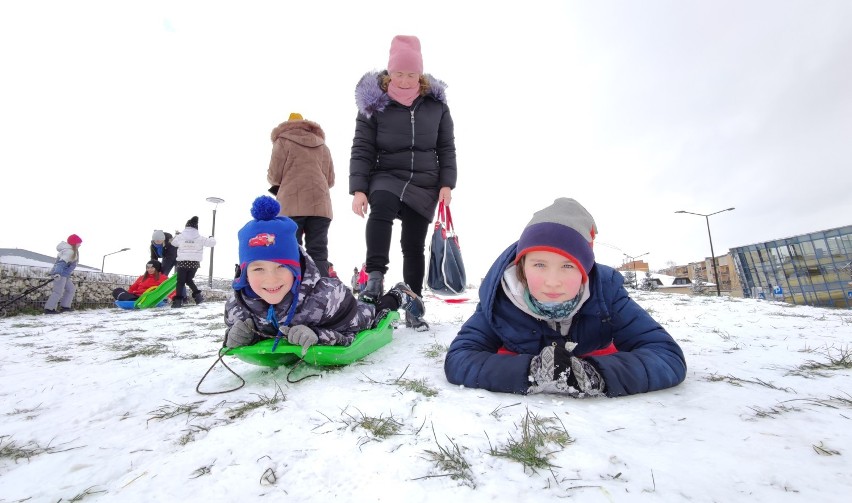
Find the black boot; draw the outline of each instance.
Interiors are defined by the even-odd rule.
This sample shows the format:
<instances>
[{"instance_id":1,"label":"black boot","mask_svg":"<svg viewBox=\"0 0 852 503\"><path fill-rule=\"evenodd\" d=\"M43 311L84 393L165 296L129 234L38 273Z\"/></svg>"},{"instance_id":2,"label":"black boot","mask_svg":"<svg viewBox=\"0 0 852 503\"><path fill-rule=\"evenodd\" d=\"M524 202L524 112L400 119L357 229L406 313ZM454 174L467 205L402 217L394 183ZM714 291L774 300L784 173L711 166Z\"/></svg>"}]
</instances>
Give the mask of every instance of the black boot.
<instances>
[{"instance_id":1,"label":"black boot","mask_svg":"<svg viewBox=\"0 0 852 503\"><path fill-rule=\"evenodd\" d=\"M202 303L204 299L203 300L202 292L200 291L193 294L192 297L196 304L197 305Z\"/></svg>"},{"instance_id":2,"label":"black boot","mask_svg":"<svg viewBox=\"0 0 852 503\"><path fill-rule=\"evenodd\" d=\"M364 290L359 294L359 299L364 302L375 304L382 295L383 293L383 284L384 274L379 271L373 271L369 273L367 282Z\"/></svg>"}]
</instances>

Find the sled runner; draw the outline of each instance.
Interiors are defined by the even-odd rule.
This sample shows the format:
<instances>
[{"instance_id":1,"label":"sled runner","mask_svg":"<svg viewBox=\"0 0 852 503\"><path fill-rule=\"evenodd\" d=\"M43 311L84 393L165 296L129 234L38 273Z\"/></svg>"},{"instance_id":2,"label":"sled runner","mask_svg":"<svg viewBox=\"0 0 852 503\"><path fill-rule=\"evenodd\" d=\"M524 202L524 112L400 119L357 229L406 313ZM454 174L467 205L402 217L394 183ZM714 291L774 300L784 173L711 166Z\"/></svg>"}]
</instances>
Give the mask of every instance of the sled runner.
<instances>
[{"instance_id":1,"label":"sled runner","mask_svg":"<svg viewBox=\"0 0 852 503\"><path fill-rule=\"evenodd\" d=\"M117 307L128 310L135 309L135 305L136 301L132 300L122 301L117 300L114 302ZM162 307L168 305L169 301L167 300L163 300L158 304L153 307Z\"/></svg>"},{"instance_id":2,"label":"sled runner","mask_svg":"<svg viewBox=\"0 0 852 503\"><path fill-rule=\"evenodd\" d=\"M351 345L345 346L313 345L309 348L303 357L302 352L302 347L288 343L285 338L280 340L274 352L272 350L274 339L266 339L252 345L233 348L221 348L220 356L228 355L256 365L272 367L284 366L302 360L309 364L320 366L346 365L361 359L392 341L393 323L399 319L399 312L391 311L379 323L376 328L364 330L357 334Z\"/></svg>"}]
</instances>

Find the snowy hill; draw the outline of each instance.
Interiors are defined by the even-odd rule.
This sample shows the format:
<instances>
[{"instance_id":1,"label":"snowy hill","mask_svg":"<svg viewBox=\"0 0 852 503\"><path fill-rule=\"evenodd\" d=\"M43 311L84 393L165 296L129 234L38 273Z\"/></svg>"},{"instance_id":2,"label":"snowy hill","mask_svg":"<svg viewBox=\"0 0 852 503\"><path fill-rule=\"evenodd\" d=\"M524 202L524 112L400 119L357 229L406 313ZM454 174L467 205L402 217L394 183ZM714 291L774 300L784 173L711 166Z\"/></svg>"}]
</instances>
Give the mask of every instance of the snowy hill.
<instances>
[{"instance_id":1,"label":"snowy hill","mask_svg":"<svg viewBox=\"0 0 852 503\"><path fill-rule=\"evenodd\" d=\"M240 390L216 395L198 395L196 385L214 361L224 332L222 303L207 303L194 308L133 311L106 309L51 316L22 316L0 320L5 349L0 358L2 393L0 441L0 501L196 501L213 502L256 501L264 497L294 501L563 501L572 497L579 501L846 501L851 491L852 401L852 316L850 312L751 300L635 292L634 296L683 346L689 368L685 383L668 390L619 398L573 399L555 395L509 395L452 386L443 378L443 354L476 303L450 304L427 298L429 333L397 328L393 342L356 364L340 368L260 368L226 356L226 363L247 382ZM237 387L241 382L219 363L200 386L207 393Z\"/></svg>"}]
</instances>

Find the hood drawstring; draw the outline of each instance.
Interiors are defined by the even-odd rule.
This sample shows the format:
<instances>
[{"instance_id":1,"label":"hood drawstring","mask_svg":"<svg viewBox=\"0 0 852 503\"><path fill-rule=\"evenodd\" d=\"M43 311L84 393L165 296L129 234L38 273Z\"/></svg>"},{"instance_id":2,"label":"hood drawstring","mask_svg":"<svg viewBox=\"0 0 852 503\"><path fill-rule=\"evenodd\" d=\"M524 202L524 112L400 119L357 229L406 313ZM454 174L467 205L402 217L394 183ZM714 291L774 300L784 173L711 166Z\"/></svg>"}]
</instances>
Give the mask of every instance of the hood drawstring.
<instances>
[{"instance_id":1,"label":"hood drawstring","mask_svg":"<svg viewBox=\"0 0 852 503\"><path fill-rule=\"evenodd\" d=\"M282 334L280 330L279 325L276 314L274 310L274 306L270 305L267 312L266 320L271 323L276 330L276 336L273 344L272 351L274 352L280 340L280 337Z\"/></svg>"},{"instance_id":2,"label":"hood drawstring","mask_svg":"<svg viewBox=\"0 0 852 503\"><path fill-rule=\"evenodd\" d=\"M282 330L280 325L273 305L270 305L267 312L266 320L271 323L273 327L275 327L277 332L273 343L272 352L275 351L280 341L282 335L287 335ZM285 327L289 327L291 321L295 313L296 301L297 297L294 294L287 317L283 325Z\"/></svg>"}]
</instances>

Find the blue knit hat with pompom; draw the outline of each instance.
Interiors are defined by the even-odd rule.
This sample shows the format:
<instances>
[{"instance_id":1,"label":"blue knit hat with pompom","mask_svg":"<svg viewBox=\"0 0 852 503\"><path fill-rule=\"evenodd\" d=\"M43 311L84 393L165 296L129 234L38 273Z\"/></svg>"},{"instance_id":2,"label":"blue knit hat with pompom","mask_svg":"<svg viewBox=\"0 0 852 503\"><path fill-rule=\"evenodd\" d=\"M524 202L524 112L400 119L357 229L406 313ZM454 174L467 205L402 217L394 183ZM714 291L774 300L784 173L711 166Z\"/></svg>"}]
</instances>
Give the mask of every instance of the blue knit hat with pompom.
<instances>
[{"instance_id":1,"label":"blue knit hat with pompom","mask_svg":"<svg viewBox=\"0 0 852 503\"><path fill-rule=\"evenodd\" d=\"M238 290L248 287L246 268L252 261L265 260L279 263L290 269L295 278L293 292L296 296L301 280L300 250L295 235L298 225L288 217L278 216L280 205L276 199L269 196L260 196L255 199L250 210L253 218L238 231L240 270L240 275L233 283L233 289Z\"/></svg>"}]
</instances>

